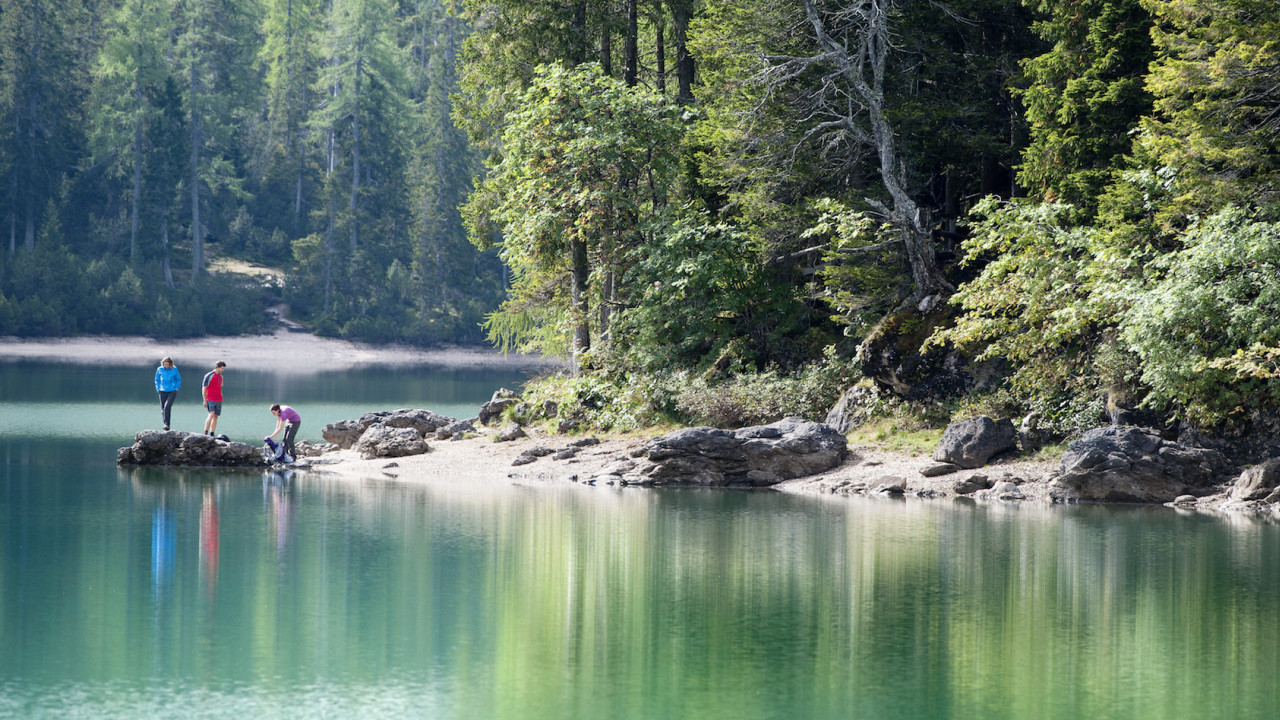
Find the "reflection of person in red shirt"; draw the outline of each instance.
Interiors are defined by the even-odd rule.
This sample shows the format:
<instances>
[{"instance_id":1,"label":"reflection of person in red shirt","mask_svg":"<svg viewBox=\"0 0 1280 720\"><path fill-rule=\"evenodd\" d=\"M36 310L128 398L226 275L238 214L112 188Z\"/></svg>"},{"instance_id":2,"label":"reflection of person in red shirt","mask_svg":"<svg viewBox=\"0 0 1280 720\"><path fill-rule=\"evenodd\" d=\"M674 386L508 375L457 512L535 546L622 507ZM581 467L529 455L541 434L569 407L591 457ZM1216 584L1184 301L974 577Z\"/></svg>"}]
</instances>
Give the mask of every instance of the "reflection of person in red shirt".
<instances>
[{"instance_id":1,"label":"reflection of person in red shirt","mask_svg":"<svg viewBox=\"0 0 1280 720\"><path fill-rule=\"evenodd\" d=\"M214 369L204 376L202 387L202 395L205 408L208 412L204 428L204 434L215 437L219 417L221 412L223 396L222 392L223 380L222 376L227 364L220 360L215 364Z\"/></svg>"},{"instance_id":2,"label":"reflection of person in red shirt","mask_svg":"<svg viewBox=\"0 0 1280 720\"><path fill-rule=\"evenodd\" d=\"M216 499L213 488L204 488L203 501L200 519L200 535L201 539L200 550L202 564L208 591L212 594L216 592L219 562L219 517Z\"/></svg>"}]
</instances>

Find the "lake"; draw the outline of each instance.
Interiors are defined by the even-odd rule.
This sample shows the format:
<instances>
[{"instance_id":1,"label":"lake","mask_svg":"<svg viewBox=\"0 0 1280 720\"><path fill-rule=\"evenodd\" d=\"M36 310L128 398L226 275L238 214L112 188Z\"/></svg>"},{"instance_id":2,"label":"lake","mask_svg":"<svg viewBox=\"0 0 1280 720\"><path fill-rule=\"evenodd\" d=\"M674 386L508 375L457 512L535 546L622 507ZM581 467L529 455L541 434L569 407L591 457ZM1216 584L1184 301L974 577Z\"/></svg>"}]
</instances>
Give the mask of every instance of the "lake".
<instances>
[{"instance_id":1,"label":"lake","mask_svg":"<svg viewBox=\"0 0 1280 720\"><path fill-rule=\"evenodd\" d=\"M1183 514L1164 508L1072 506L790 496L766 491L663 490L513 483L504 477L480 485L342 480L298 473L116 468L114 456L139 429L159 426L150 369L12 362L0 370L0 717L383 718L1271 718L1280 700L1280 526L1247 518ZM499 386L518 387L522 373L401 367L282 377L231 369L221 431L255 444L274 427L269 402L292 404L303 414L302 438L318 439L321 424L378 409L422 407L467 417ZM174 428L200 430L199 371L185 368Z\"/></svg>"}]
</instances>

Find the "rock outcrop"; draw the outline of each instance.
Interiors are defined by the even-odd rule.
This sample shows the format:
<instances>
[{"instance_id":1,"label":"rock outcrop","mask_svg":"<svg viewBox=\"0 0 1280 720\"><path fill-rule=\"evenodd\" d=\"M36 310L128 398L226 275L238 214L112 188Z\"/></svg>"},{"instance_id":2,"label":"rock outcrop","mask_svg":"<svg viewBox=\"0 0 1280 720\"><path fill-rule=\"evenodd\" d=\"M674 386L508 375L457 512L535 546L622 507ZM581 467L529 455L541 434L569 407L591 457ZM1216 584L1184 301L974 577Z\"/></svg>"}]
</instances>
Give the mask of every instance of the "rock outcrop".
<instances>
[{"instance_id":1,"label":"rock outcrop","mask_svg":"<svg viewBox=\"0 0 1280 720\"><path fill-rule=\"evenodd\" d=\"M510 407L514 407L520 403L520 398L515 392L505 388L501 388L492 395L490 401L483 404L478 414L478 420L481 425L488 425L500 418L504 411Z\"/></svg>"},{"instance_id":2,"label":"rock outcrop","mask_svg":"<svg viewBox=\"0 0 1280 720\"><path fill-rule=\"evenodd\" d=\"M355 445L356 450L366 459L382 457L400 457L425 453L429 449L421 434L413 427L397 427L376 423L365 430Z\"/></svg>"},{"instance_id":3,"label":"rock outcrop","mask_svg":"<svg viewBox=\"0 0 1280 720\"><path fill-rule=\"evenodd\" d=\"M1088 430L1080 439L1071 443L1062 457L1059 472L1051 487L1052 498L1059 501L1170 502L1183 495L1202 496L1212 494L1231 469L1226 457L1218 451L1166 441L1153 431L1134 427L1113 426Z\"/></svg>"},{"instance_id":4,"label":"rock outcrop","mask_svg":"<svg viewBox=\"0 0 1280 720\"><path fill-rule=\"evenodd\" d=\"M845 457L847 446L844 436L828 425L809 422L796 418L787 418L772 424L731 430L702 427L683 429L649 440L638 458L618 461L605 468L594 480L639 485L743 486L766 487L785 480L823 472L837 466Z\"/></svg>"},{"instance_id":5,"label":"rock outcrop","mask_svg":"<svg viewBox=\"0 0 1280 720\"><path fill-rule=\"evenodd\" d=\"M996 420L983 416L966 419L949 425L933 454L933 460L952 464L964 469L982 468L993 455L1016 448L1017 431L1009 419Z\"/></svg>"},{"instance_id":6,"label":"rock outcrop","mask_svg":"<svg viewBox=\"0 0 1280 720\"><path fill-rule=\"evenodd\" d=\"M394 411L380 411L366 413L356 420L345 420L326 425L322 430L322 435L326 441L345 449L353 447L371 426L378 424L391 428L411 428L422 438L456 422L454 418L446 417L425 409L399 409Z\"/></svg>"},{"instance_id":7,"label":"rock outcrop","mask_svg":"<svg viewBox=\"0 0 1280 720\"><path fill-rule=\"evenodd\" d=\"M1230 490L1230 499L1234 501L1245 501L1264 500L1273 493L1280 484L1280 458L1273 458L1260 464L1247 468L1236 481Z\"/></svg>"},{"instance_id":8,"label":"rock outcrop","mask_svg":"<svg viewBox=\"0 0 1280 720\"><path fill-rule=\"evenodd\" d=\"M440 428L435 431L435 438L438 440L460 440L464 438L467 433L475 432L474 424L478 418L471 418L469 419L459 420Z\"/></svg>"},{"instance_id":9,"label":"rock outcrop","mask_svg":"<svg viewBox=\"0 0 1280 720\"><path fill-rule=\"evenodd\" d=\"M220 440L208 436L180 431L167 431L145 430L136 434L133 446L118 449L117 464L232 467L264 467L270 464L262 447L245 443Z\"/></svg>"}]
</instances>

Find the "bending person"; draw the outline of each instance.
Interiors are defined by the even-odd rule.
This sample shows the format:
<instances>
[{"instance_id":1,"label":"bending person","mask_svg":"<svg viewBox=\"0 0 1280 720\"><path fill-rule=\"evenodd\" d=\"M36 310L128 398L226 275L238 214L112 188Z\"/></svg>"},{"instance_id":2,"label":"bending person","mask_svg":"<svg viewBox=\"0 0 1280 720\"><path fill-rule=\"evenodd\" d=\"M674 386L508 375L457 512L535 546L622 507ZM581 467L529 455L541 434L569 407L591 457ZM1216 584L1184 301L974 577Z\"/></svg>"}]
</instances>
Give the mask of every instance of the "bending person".
<instances>
[{"instance_id":1,"label":"bending person","mask_svg":"<svg viewBox=\"0 0 1280 720\"><path fill-rule=\"evenodd\" d=\"M287 405L273 404L270 408L271 413L277 417L277 423L275 429L269 437L273 439L283 430L282 444L288 456L296 461L297 455L294 442L300 423L300 416L294 409Z\"/></svg>"}]
</instances>

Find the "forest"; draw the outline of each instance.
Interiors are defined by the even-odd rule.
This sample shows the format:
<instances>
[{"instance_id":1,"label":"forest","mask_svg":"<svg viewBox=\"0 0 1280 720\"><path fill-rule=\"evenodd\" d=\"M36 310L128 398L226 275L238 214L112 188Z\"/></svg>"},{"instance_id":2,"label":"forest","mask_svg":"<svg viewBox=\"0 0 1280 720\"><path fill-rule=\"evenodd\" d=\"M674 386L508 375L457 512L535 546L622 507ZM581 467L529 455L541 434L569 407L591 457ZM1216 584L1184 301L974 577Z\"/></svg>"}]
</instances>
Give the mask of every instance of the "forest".
<instances>
[{"instance_id":1,"label":"forest","mask_svg":"<svg viewBox=\"0 0 1280 720\"><path fill-rule=\"evenodd\" d=\"M0 334L148 333L159 337L247 332L262 324L264 309L280 303L317 333L373 342L476 342L567 357L573 371L530 386L527 412L568 423L622 429L669 421L737 425L795 415L820 418L843 393L865 414L901 414L921 423L971 412L1035 416L1059 436L1093 425L1117 408L1204 426L1240 426L1280 404L1280 146L1280 10L1269 0L103 0L0 0L0 209L8 242L0 253ZM251 283L230 267L270 269Z\"/></svg>"}]
</instances>

